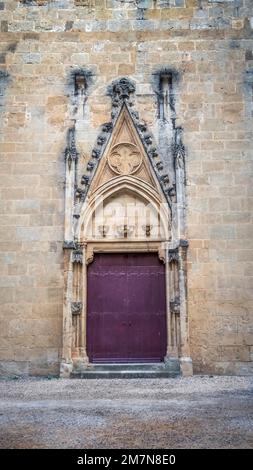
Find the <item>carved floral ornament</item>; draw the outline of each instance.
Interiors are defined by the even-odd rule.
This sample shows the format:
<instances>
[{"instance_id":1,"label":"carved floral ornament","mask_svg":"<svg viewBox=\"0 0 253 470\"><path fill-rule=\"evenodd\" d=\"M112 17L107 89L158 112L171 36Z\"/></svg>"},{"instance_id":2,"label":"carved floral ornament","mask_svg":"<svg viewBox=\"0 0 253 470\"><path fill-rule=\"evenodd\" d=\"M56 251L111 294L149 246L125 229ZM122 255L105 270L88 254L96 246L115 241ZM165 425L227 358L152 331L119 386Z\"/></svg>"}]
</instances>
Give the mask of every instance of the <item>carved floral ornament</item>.
<instances>
[{"instance_id":1,"label":"carved floral ornament","mask_svg":"<svg viewBox=\"0 0 253 470\"><path fill-rule=\"evenodd\" d=\"M129 175L135 173L140 167L142 163L142 157L140 152L135 144L131 143L118 143L120 144L114 145L108 157L108 163L112 171L120 175Z\"/></svg>"}]
</instances>

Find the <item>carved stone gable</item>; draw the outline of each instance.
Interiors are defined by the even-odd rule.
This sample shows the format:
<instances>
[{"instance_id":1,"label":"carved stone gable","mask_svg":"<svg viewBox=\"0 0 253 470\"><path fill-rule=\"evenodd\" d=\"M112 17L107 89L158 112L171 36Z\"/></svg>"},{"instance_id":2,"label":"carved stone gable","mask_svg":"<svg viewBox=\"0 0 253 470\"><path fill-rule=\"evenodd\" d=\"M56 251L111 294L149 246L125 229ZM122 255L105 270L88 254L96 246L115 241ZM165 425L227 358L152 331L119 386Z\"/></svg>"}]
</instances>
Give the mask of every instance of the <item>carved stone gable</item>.
<instances>
[{"instance_id":1,"label":"carved stone gable","mask_svg":"<svg viewBox=\"0 0 253 470\"><path fill-rule=\"evenodd\" d=\"M158 189L158 185L155 181L153 173L150 167L150 162L134 124L133 120L127 108L124 104L113 129L111 136L92 183L91 188L91 192L111 179L116 177L129 175L140 179L148 183L153 187Z\"/></svg>"}]
</instances>

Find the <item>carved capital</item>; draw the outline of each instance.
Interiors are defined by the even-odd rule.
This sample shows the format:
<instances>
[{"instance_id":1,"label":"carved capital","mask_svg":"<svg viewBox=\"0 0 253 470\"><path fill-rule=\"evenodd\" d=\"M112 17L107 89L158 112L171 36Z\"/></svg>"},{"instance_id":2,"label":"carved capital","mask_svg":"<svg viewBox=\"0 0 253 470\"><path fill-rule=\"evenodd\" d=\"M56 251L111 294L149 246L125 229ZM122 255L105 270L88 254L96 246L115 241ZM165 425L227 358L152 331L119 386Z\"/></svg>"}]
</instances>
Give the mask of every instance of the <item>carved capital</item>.
<instances>
[{"instance_id":1,"label":"carved capital","mask_svg":"<svg viewBox=\"0 0 253 470\"><path fill-rule=\"evenodd\" d=\"M71 309L72 315L79 315L81 314L83 305L82 302L77 301L75 302L71 302Z\"/></svg>"},{"instance_id":2,"label":"carved capital","mask_svg":"<svg viewBox=\"0 0 253 470\"><path fill-rule=\"evenodd\" d=\"M83 251L80 249L76 249L78 250L74 250L72 254L72 262L75 263L83 264Z\"/></svg>"},{"instance_id":3,"label":"carved capital","mask_svg":"<svg viewBox=\"0 0 253 470\"><path fill-rule=\"evenodd\" d=\"M172 313L179 314L180 312L180 300L178 296L177 296L171 301L170 302L170 310Z\"/></svg>"},{"instance_id":4,"label":"carved capital","mask_svg":"<svg viewBox=\"0 0 253 470\"><path fill-rule=\"evenodd\" d=\"M76 249L76 245L74 241L71 241L65 240L63 244L63 249Z\"/></svg>"},{"instance_id":5,"label":"carved capital","mask_svg":"<svg viewBox=\"0 0 253 470\"><path fill-rule=\"evenodd\" d=\"M176 249L169 249L168 258L169 263L170 263L174 261L174 262L178 262L179 261L179 257L178 248L174 248Z\"/></svg>"}]
</instances>

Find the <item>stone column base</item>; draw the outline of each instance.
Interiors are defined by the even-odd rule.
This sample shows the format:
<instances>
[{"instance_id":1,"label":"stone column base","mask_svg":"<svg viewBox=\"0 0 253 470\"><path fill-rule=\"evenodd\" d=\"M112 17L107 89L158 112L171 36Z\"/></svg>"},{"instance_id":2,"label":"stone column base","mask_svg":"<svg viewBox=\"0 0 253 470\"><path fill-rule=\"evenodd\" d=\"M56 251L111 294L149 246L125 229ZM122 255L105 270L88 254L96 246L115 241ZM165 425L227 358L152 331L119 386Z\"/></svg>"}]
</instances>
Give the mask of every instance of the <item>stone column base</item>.
<instances>
[{"instance_id":1,"label":"stone column base","mask_svg":"<svg viewBox=\"0 0 253 470\"><path fill-rule=\"evenodd\" d=\"M73 371L77 371L81 372L87 370L87 369L89 366L89 360L87 356L85 355L86 356L81 356L74 358L73 359Z\"/></svg>"},{"instance_id":2,"label":"stone column base","mask_svg":"<svg viewBox=\"0 0 253 470\"><path fill-rule=\"evenodd\" d=\"M164 364L165 368L169 373L177 375L180 375L180 363L178 358L169 356L167 355L164 359Z\"/></svg>"},{"instance_id":3,"label":"stone column base","mask_svg":"<svg viewBox=\"0 0 253 470\"><path fill-rule=\"evenodd\" d=\"M72 361L70 362L62 361L60 365L60 377L63 378L69 378L71 373L73 369L73 365Z\"/></svg>"},{"instance_id":4,"label":"stone column base","mask_svg":"<svg viewBox=\"0 0 253 470\"><path fill-rule=\"evenodd\" d=\"M182 376L187 377L192 376L193 374L193 368L192 359L189 357L180 357L180 368Z\"/></svg>"}]
</instances>

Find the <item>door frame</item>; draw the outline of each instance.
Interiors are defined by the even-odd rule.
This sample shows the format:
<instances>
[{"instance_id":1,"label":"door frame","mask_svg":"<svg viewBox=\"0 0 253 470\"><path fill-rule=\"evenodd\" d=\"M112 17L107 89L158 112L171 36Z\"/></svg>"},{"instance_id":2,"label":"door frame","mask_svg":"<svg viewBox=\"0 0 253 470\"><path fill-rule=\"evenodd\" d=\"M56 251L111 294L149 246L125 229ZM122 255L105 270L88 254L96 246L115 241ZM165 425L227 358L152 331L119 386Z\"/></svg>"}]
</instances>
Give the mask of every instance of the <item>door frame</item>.
<instances>
[{"instance_id":1,"label":"door frame","mask_svg":"<svg viewBox=\"0 0 253 470\"><path fill-rule=\"evenodd\" d=\"M69 377L74 369L80 371L93 366L89 362L86 349L87 317L87 265L92 262L95 253L117 253L156 252L158 257L165 263L166 297L167 350L164 361L165 365L175 360L179 361L182 374L187 376L192 374L192 363L189 353L189 330L187 308L187 291L186 287L187 255L188 243L184 240L180 240L178 244L162 240L152 241L98 241L91 240L77 243L66 246L64 252L64 278L63 321L62 346L60 372L60 377Z\"/></svg>"},{"instance_id":2,"label":"door frame","mask_svg":"<svg viewBox=\"0 0 253 470\"><path fill-rule=\"evenodd\" d=\"M156 253L159 258L165 265L165 285L166 304L167 346L166 357L178 357L179 351L179 345L172 344L171 337L171 322L170 299L170 294L169 287L170 283L169 264L169 253L166 242L156 241L135 241L131 242L117 241L119 242L90 241L82 244L83 258L82 270L78 264L73 277L74 292L77 286L76 294L81 300L82 308L80 314L80 318L78 330L76 334L79 338L79 344L73 347L73 338L69 345L71 357L73 362L74 367L80 367L80 363L85 367L89 367L91 364L88 359L87 350L87 280L88 276L87 269L88 265L92 262L96 253ZM68 334L69 338L72 335Z\"/></svg>"},{"instance_id":3,"label":"door frame","mask_svg":"<svg viewBox=\"0 0 253 470\"><path fill-rule=\"evenodd\" d=\"M87 305L88 291L88 265L92 263L96 254L130 254L141 253L146 254L150 253L157 254L158 258L165 266L164 275L166 307L165 305L166 325L166 352L164 359L166 358L171 351L168 351L168 336L170 328L169 320L170 316L170 312L168 312L170 304L168 296L170 292L167 292L168 280L168 272L166 268L168 264L165 259L166 251L157 245L158 243L149 242L149 248L147 251L147 243L139 242L141 243L130 243L126 244L121 242L111 244L105 243L96 243L87 245L86 256L86 278L84 295L84 299ZM90 363L89 361L86 347L88 340L87 330L88 314L87 307L83 312L84 316L83 321L86 325L85 334L85 347L88 363ZM126 363L125 361L122 361L122 365ZM121 364L120 360L117 364ZM91 362L93 364L95 363Z\"/></svg>"}]
</instances>

